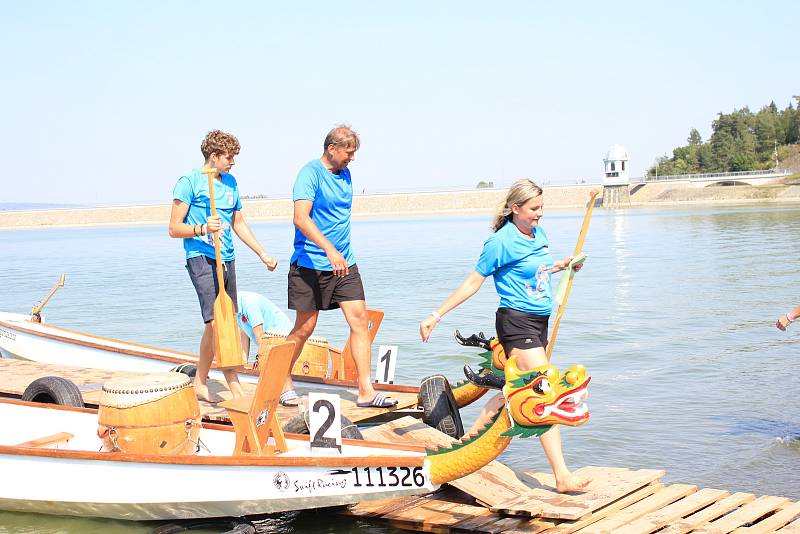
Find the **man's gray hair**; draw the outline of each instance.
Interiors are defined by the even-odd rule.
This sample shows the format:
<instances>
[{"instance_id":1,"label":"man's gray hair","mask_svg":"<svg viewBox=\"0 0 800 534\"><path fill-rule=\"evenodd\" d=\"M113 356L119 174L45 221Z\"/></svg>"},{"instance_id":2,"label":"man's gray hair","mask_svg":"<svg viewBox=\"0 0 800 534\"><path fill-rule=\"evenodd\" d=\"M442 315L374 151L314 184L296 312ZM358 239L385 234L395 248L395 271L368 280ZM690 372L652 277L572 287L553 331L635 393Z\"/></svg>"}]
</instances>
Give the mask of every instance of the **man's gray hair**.
<instances>
[{"instance_id":1,"label":"man's gray hair","mask_svg":"<svg viewBox=\"0 0 800 534\"><path fill-rule=\"evenodd\" d=\"M358 134L352 129L350 125L342 123L335 126L326 136L324 143L323 151L327 151L328 146L332 144L337 147L342 147L346 148L353 147L357 150L360 148L360 140Z\"/></svg>"}]
</instances>

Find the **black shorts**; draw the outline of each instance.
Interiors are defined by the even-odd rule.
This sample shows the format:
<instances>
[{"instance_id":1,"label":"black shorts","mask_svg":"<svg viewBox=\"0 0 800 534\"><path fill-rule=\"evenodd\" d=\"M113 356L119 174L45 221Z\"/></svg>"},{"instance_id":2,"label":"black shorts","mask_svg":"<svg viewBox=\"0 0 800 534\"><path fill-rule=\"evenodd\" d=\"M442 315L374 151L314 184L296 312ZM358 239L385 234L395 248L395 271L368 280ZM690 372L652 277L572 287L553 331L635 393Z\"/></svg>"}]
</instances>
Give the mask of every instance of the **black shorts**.
<instances>
[{"instance_id":1,"label":"black shorts","mask_svg":"<svg viewBox=\"0 0 800 534\"><path fill-rule=\"evenodd\" d=\"M362 281L357 266L353 265L349 267L349 274L343 277L334 276L333 271L326 271L316 270L299 266L296 262L291 264L288 275L288 308L297 311L318 311L339 308L339 302L361 300L366 300Z\"/></svg>"},{"instance_id":2,"label":"black shorts","mask_svg":"<svg viewBox=\"0 0 800 534\"><path fill-rule=\"evenodd\" d=\"M202 255L187 259L186 267L197 294L204 322L207 323L214 319L213 305L219 291L216 273L216 260ZM223 263L223 274L225 290L232 300L236 309L237 305L237 290L235 268L235 260Z\"/></svg>"},{"instance_id":3,"label":"black shorts","mask_svg":"<svg viewBox=\"0 0 800 534\"><path fill-rule=\"evenodd\" d=\"M501 307L496 310L496 334L505 351L506 355L510 355L511 349L516 348L525 350L538 347L547 348L548 328L549 316L536 315L508 308Z\"/></svg>"}]
</instances>

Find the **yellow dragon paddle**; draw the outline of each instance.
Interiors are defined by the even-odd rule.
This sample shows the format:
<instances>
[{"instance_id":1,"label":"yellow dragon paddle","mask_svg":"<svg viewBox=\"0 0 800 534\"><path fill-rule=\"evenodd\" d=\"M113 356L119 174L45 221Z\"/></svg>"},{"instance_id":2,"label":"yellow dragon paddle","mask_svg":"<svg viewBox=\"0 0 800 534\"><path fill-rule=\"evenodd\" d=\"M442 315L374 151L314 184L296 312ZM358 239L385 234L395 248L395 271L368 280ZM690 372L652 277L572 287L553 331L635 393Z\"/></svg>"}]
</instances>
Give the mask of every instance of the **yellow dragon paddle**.
<instances>
[{"instance_id":1,"label":"yellow dragon paddle","mask_svg":"<svg viewBox=\"0 0 800 534\"><path fill-rule=\"evenodd\" d=\"M590 193L590 199L588 203L578 240L573 253L573 259L570 263L567 273L563 276L555 295L554 299L558 305L558 309L556 317L546 350L546 355L549 359L553 349L561 320L563 316L575 273L574 268L577 264L582 264L585 259L582 249L588 229L595 201L598 191L593 189Z\"/></svg>"},{"instance_id":2,"label":"yellow dragon paddle","mask_svg":"<svg viewBox=\"0 0 800 534\"><path fill-rule=\"evenodd\" d=\"M223 266L220 250L220 230L214 233L214 244L216 260L216 273L219 290L214 303L214 359L217 368L224 369L239 367L245 364L236 314L236 309L232 300L225 290ZM203 168L201 172L207 175L209 185L210 211L211 217L216 215L214 188L214 176L218 173L216 168Z\"/></svg>"}]
</instances>

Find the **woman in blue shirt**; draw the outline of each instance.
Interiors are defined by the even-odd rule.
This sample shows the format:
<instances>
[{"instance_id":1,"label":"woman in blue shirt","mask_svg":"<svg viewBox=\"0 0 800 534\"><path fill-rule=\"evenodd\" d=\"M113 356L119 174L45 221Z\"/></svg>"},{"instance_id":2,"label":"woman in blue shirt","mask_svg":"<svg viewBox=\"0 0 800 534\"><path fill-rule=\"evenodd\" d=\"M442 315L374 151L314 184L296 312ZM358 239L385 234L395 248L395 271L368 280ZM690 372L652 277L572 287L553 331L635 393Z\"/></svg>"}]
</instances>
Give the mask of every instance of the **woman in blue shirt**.
<instances>
[{"instance_id":1,"label":"woman in blue shirt","mask_svg":"<svg viewBox=\"0 0 800 534\"><path fill-rule=\"evenodd\" d=\"M422 340L427 341L433 329L444 315L468 299L478 291L487 277L492 276L500 301L496 314L496 333L508 357L516 356L520 370L527 370L550 363L546 354L549 317L552 311L551 275L568 267L572 257L553 262L546 233L539 225L543 212L543 190L531 180L523 179L513 183L492 224L494 232L486 241L475 269L453 293L419 325ZM556 488L560 493L584 489L590 481L573 475L566 466L562 450L559 425L554 425L539 438L556 478ZM483 416L494 413L502 407L505 398L500 394L489 402L473 428L484 425Z\"/></svg>"}]
</instances>

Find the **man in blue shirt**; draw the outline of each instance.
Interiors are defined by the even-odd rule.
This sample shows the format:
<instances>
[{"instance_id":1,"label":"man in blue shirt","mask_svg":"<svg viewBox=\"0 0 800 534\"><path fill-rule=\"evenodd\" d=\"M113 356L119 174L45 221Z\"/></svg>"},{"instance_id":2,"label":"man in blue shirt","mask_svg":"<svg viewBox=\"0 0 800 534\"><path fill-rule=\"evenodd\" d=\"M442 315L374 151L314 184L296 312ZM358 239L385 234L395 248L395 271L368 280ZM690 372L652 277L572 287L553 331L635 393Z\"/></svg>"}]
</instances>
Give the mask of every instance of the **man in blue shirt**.
<instances>
[{"instance_id":1,"label":"man in blue shirt","mask_svg":"<svg viewBox=\"0 0 800 534\"><path fill-rule=\"evenodd\" d=\"M210 195L208 178L198 167L179 179L173 191L173 202L169 223L169 236L175 238L182 238L186 257L186 267L196 291L205 325L200 344L197 371L194 384L197 396L203 401L218 402L223 399L217 395L211 396L207 384L208 373L213 360L213 305L219 291L215 268L216 257L212 233L220 231L220 254L223 261L225 290L235 303L237 299L234 253L232 231L257 255L271 272L277 267L277 261L266 253L242 215L242 208L237 181L229 172L240 149L237 137L216 129L207 134L201 145L201 151L204 157L204 168L214 168L218 172L213 176L214 184L213 191L217 215L210 216ZM243 392L235 369L225 369L223 372L233 397L241 396Z\"/></svg>"},{"instance_id":2,"label":"man in blue shirt","mask_svg":"<svg viewBox=\"0 0 800 534\"><path fill-rule=\"evenodd\" d=\"M351 216L353 189L348 164L353 161L360 144L359 136L348 126L341 125L332 129L324 140L322 156L308 163L300 171L293 188L295 239L288 279L288 307L297 311L295 324L286 340L296 342L293 365L301 353L306 341L313 333L320 310L341 308L350 329L350 345L358 373L358 406L388 408L398 403L375 391L370 380L371 360L371 345L363 285L350 244ZM281 397L281 404L289 406L297 405L297 396L289 377Z\"/></svg>"},{"instance_id":3,"label":"man in blue shirt","mask_svg":"<svg viewBox=\"0 0 800 534\"><path fill-rule=\"evenodd\" d=\"M241 333L243 352L248 360L251 343L258 349L263 335L267 332L279 333L285 335L292 329L292 323L285 313L268 298L258 293L246 291L239 291L237 306L238 310L237 317Z\"/></svg>"}]
</instances>

